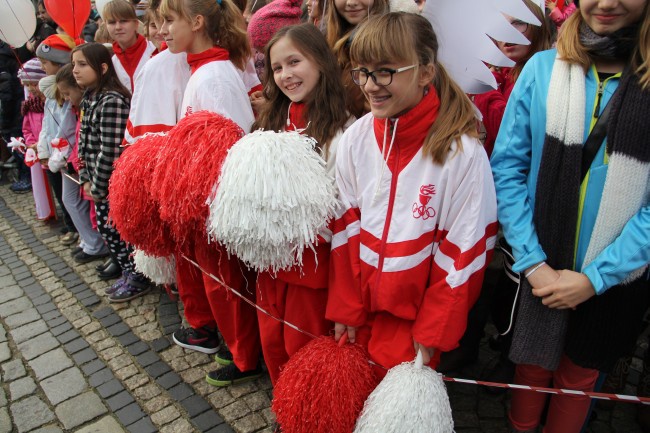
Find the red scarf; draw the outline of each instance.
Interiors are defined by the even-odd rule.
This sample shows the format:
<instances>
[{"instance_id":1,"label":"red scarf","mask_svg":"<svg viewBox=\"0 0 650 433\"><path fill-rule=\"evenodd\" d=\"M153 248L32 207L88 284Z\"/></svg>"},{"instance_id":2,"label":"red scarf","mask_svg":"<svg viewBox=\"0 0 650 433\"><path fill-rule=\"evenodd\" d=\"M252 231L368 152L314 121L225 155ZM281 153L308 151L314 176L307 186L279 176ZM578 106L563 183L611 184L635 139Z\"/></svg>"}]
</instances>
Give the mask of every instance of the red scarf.
<instances>
[{"instance_id":1,"label":"red scarf","mask_svg":"<svg viewBox=\"0 0 650 433\"><path fill-rule=\"evenodd\" d=\"M229 60L229 53L226 49L216 46L215 46L207 50L197 54L187 54L187 61L191 69L191 74L193 74L202 66L208 63L215 61L224 61Z\"/></svg>"},{"instance_id":2,"label":"red scarf","mask_svg":"<svg viewBox=\"0 0 650 433\"><path fill-rule=\"evenodd\" d=\"M147 41L143 36L138 34L135 43L130 47L125 50L122 49L117 42L113 42L113 50L118 59L130 78L132 90L133 90L134 80L134 74L147 47Z\"/></svg>"},{"instance_id":3,"label":"red scarf","mask_svg":"<svg viewBox=\"0 0 650 433\"><path fill-rule=\"evenodd\" d=\"M377 143L381 152L384 141L384 131L386 126L390 127L386 134L386 153L390 146L393 130L392 125L398 120L394 143L387 162L389 168L393 169L394 159L399 156L396 175L402 170L422 148L425 139L438 114L440 103L437 93L433 86L429 86L428 92L416 106L398 118L388 120L375 118L373 127Z\"/></svg>"},{"instance_id":4,"label":"red scarf","mask_svg":"<svg viewBox=\"0 0 650 433\"><path fill-rule=\"evenodd\" d=\"M304 130L307 126L306 104L302 102L296 103L292 102L289 107L288 118L285 127L286 131Z\"/></svg>"}]
</instances>

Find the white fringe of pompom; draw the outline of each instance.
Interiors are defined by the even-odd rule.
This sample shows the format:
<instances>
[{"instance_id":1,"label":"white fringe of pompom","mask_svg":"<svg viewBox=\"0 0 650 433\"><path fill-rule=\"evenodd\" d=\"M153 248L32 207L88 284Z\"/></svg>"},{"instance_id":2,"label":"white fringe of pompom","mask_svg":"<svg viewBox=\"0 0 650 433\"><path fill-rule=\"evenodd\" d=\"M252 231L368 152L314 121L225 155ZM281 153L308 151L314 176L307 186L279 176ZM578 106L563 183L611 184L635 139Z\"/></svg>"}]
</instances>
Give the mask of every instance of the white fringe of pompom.
<instances>
[{"instance_id":1,"label":"white fringe of pompom","mask_svg":"<svg viewBox=\"0 0 650 433\"><path fill-rule=\"evenodd\" d=\"M363 410L357 422L354 433L373 433L380 432L403 433L453 433L454 427L451 408L445 386L441 375L429 367L423 366L420 352L414 362L403 363L389 370L386 376L366 400Z\"/></svg>"},{"instance_id":2,"label":"white fringe of pompom","mask_svg":"<svg viewBox=\"0 0 650 433\"><path fill-rule=\"evenodd\" d=\"M140 250L135 249L134 254L134 261L136 270L142 273L154 283L160 285L168 285L176 283L176 268L174 256L164 257L159 257L151 256Z\"/></svg>"},{"instance_id":3,"label":"white fringe of pompom","mask_svg":"<svg viewBox=\"0 0 650 433\"><path fill-rule=\"evenodd\" d=\"M305 248L311 248L319 232L333 215L337 201L335 191L334 179L326 172L325 162L315 149L316 140L295 132L260 131L245 136L230 149L222 168L216 191L208 201L210 212L207 228L210 238L224 245L229 253L236 255L249 266L259 271L269 270L273 272L302 264L302 256Z\"/></svg>"}]
</instances>

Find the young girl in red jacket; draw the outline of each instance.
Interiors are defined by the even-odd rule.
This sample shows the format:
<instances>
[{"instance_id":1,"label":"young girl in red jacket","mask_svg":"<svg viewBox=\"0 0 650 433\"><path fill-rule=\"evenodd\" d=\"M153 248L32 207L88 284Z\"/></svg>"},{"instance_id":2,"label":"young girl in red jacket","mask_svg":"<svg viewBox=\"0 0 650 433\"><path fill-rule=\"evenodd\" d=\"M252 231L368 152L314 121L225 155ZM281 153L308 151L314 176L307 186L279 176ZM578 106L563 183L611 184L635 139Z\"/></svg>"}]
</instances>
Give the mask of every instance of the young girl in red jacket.
<instances>
[{"instance_id":1,"label":"young girl in red jacket","mask_svg":"<svg viewBox=\"0 0 650 433\"><path fill-rule=\"evenodd\" d=\"M316 27L309 23L281 28L266 46L265 74L269 79L264 90L266 102L253 129L277 130L297 130L316 139L329 171L334 175L336 147L342 133L353 119L340 107L345 107L345 93L336 59L329 48L325 39ZM302 268L278 272L275 276L270 273L259 273L258 278L258 304L276 317L283 319L314 335L326 335L332 328L332 323L325 319L327 296L331 231L320 233L318 245L314 245L314 251L307 249L304 254ZM264 357L272 382L276 384L281 368L293 354L310 341L309 337L259 312L258 319Z\"/></svg>"},{"instance_id":2,"label":"young girl in red jacket","mask_svg":"<svg viewBox=\"0 0 650 433\"><path fill-rule=\"evenodd\" d=\"M163 0L160 11L164 19L160 32L167 43L169 50L174 53L186 52L191 75L184 93L181 111L184 116L203 110L215 112L233 120L245 131L249 131L254 119L248 93L250 88L245 84L243 74L250 60L250 49L241 13L231 0ZM218 362L229 365L207 374L206 381L216 386L225 386L261 377L259 361L260 347L255 310L207 275L203 275L182 257L177 257L177 282L181 299L185 307L185 314L191 328L178 330L173 336L175 342L183 347L210 353L216 352L219 345L215 322L231 353L218 358ZM226 252L218 246L208 245L204 235L197 234L191 254L202 267L213 274L222 276L227 285L246 293L254 292L243 288L254 286L254 274L251 281L247 280L248 274L235 257L228 257ZM213 318L210 324L209 317L210 310ZM203 320L196 320L199 315Z\"/></svg>"},{"instance_id":3,"label":"young girl in red jacket","mask_svg":"<svg viewBox=\"0 0 650 433\"><path fill-rule=\"evenodd\" d=\"M106 4L102 12L110 36L113 41L113 55L112 59L117 75L124 86L133 93L136 78L146 63L157 49L154 44L138 33L139 22L134 6L130 1L122 0L114 0Z\"/></svg>"},{"instance_id":4,"label":"young girl in red jacket","mask_svg":"<svg viewBox=\"0 0 650 433\"><path fill-rule=\"evenodd\" d=\"M465 329L468 311L478 297L485 269L495 242L497 229L495 191L488 159L477 137L475 114L470 101L437 60L437 40L430 23L416 14L389 13L370 20L360 28L351 45L352 78L370 102L371 112L352 125L344 134L337 149L336 178L342 205L334 225L330 266L329 294L326 317L335 322L335 339L347 333L349 341L365 345L381 376L394 365L413 360L421 350L425 363L435 368L441 353L455 348Z\"/></svg>"}]
</instances>

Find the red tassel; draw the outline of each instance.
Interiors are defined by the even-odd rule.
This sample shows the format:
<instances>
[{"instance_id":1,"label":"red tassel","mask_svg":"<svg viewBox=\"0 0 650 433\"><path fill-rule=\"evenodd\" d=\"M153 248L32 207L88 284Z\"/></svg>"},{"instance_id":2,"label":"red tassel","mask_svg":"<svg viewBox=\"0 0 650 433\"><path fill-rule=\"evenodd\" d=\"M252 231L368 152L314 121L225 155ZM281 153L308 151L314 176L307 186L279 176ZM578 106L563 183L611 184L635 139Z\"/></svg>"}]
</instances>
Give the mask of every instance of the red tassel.
<instances>
[{"instance_id":1,"label":"red tassel","mask_svg":"<svg viewBox=\"0 0 650 433\"><path fill-rule=\"evenodd\" d=\"M355 344L337 344L332 337L320 337L315 339L301 349L286 363L275 387L272 408L276 415L277 421L284 433L351 433L366 400L378 382L363 348Z\"/></svg>"},{"instance_id":2,"label":"red tassel","mask_svg":"<svg viewBox=\"0 0 650 433\"><path fill-rule=\"evenodd\" d=\"M160 152L152 180L153 196L159 201L161 218L169 223L172 236L178 245L185 245L187 241L194 238L196 233L201 233L207 242L206 223L209 209L206 202L216 183L229 148L244 135L242 129L233 121L221 115L207 111L199 111L182 119L168 134L167 144Z\"/></svg>"},{"instance_id":3,"label":"red tassel","mask_svg":"<svg viewBox=\"0 0 650 433\"><path fill-rule=\"evenodd\" d=\"M138 140L135 144L126 148L115 163L109 185L110 217L124 240L150 255L157 256L169 256L175 249L169 233L168 225L161 220L157 204L151 196L152 173L157 163L157 156L162 148L166 145L166 137L159 135L147 135Z\"/></svg>"}]
</instances>

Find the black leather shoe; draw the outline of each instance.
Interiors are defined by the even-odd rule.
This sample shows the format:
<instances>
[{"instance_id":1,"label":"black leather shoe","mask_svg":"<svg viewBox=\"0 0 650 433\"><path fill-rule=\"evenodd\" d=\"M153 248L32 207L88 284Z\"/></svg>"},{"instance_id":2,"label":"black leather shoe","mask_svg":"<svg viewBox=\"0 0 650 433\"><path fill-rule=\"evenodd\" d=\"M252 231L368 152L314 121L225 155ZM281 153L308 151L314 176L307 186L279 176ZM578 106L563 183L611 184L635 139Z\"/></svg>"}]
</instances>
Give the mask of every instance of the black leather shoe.
<instances>
[{"instance_id":1,"label":"black leather shoe","mask_svg":"<svg viewBox=\"0 0 650 433\"><path fill-rule=\"evenodd\" d=\"M81 252L75 255L74 258L75 262L81 264L88 263L97 260L103 259L108 255L106 254L100 254L94 255L88 254L82 251Z\"/></svg>"},{"instance_id":2,"label":"black leather shoe","mask_svg":"<svg viewBox=\"0 0 650 433\"><path fill-rule=\"evenodd\" d=\"M97 272L101 272L105 270L113 261L112 262L112 258L109 257L107 260L100 264L95 267L95 269Z\"/></svg>"},{"instance_id":3,"label":"black leather shoe","mask_svg":"<svg viewBox=\"0 0 650 433\"><path fill-rule=\"evenodd\" d=\"M100 280L108 280L118 278L122 274L120 266L116 262L111 261L111 263L102 271L98 273Z\"/></svg>"},{"instance_id":4,"label":"black leather shoe","mask_svg":"<svg viewBox=\"0 0 650 433\"><path fill-rule=\"evenodd\" d=\"M78 246L73 249L72 249L70 253L73 258L78 254L83 251L82 247Z\"/></svg>"}]
</instances>

